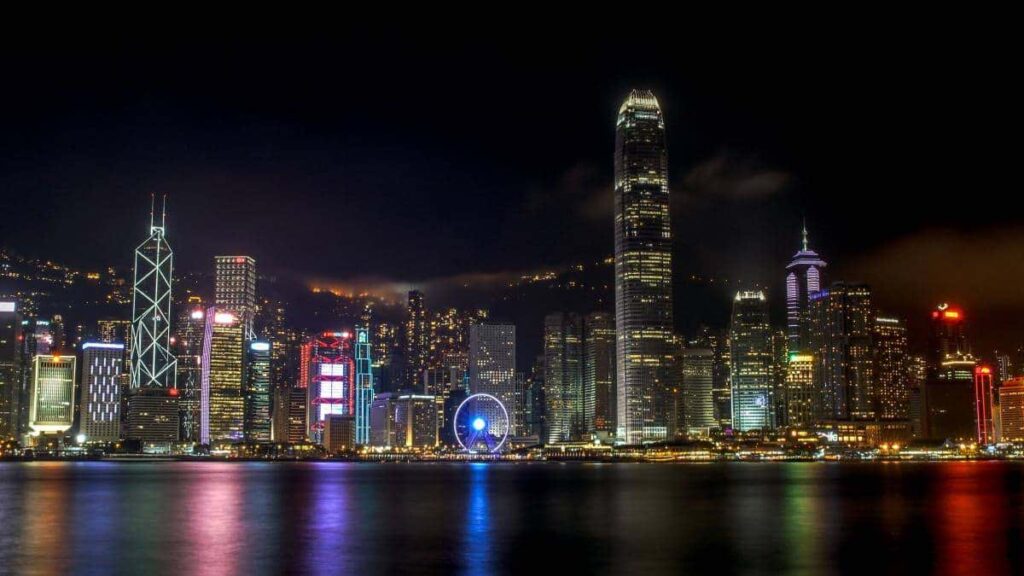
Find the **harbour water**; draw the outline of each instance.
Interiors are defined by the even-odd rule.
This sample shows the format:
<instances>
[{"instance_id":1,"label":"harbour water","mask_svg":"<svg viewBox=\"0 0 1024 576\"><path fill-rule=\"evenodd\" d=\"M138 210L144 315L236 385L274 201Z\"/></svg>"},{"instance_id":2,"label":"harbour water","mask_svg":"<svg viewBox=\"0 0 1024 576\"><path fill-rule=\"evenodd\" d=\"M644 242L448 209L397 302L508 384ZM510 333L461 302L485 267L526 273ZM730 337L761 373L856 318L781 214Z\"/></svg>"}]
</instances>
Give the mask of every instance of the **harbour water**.
<instances>
[{"instance_id":1,"label":"harbour water","mask_svg":"<svg viewBox=\"0 0 1024 576\"><path fill-rule=\"evenodd\" d=\"M424 464L167 462L0 462L0 574L376 574L380 573L495 574L832 574L1019 574L1024 566L1024 465L1011 462L880 463L555 464Z\"/></svg>"}]
</instances>

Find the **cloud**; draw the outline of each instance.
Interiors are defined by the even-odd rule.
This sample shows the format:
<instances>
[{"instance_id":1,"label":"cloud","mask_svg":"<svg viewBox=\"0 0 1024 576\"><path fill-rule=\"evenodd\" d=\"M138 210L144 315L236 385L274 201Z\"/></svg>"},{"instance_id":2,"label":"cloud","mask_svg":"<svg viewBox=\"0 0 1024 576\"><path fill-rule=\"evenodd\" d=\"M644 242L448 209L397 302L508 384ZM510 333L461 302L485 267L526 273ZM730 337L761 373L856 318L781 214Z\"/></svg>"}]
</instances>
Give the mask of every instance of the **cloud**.
<instances>
[{"instance_id":1,"label":"cloud","mask_svg":"<svg viewBox=\"0 0 1024 576\"><path fill-rule=\"evenodd\" d=\"M725 152L695 166L683 179L683 191L698 198L707 197L742 199L759 199L772 196L784 190L791 183L791 176L786 172L766 167L754 157L739 157Z\"/></svg>"},{"instance_id":2,"label":"cloud","mask_svg":"<svg viewBox=\"0 0 1024 576\"><path fill-rule=\"evenodd\" d=\"M899 305L927 308L944 300L976 308L1024 311L1024 293L1020 290L1024 279L1024 227L1011 227L966 233L947 230L928 230L902 238L868 254L855 261L846 270L851 280L863 280L872 284L883 299Z\"/></svg>"},{"instance_id":3,"label":"cloud","mask_svg":"<svg viewBox=\"0 0 1024 576\"><path fill-rule=\"evenodd\" d=\"M588 223L610 223L612 218L613 198L610 174L603 172L597 164L589 161L580 161L566 169L551 186L539 188L529 194L527 204L531 213L549 213L557 211L568 216L574 216Z\"/></svg>"}]
</instances>

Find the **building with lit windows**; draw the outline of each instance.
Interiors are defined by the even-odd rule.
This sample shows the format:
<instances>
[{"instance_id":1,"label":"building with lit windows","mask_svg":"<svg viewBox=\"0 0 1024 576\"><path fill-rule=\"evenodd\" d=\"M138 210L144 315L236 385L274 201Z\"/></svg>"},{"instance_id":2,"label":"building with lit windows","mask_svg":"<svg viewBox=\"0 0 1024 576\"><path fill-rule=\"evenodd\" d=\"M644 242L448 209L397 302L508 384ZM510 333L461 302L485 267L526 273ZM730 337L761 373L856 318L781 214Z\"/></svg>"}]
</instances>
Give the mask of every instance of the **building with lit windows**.
<instances>
[{"instance_id":1,"label":"building with lit windows","mask_svg":"<svg viewBox=\"0 0 1024 576\"><path fill-rule=\"evenodd\" d=\"M600 432L615 433L616 401L616 336L614 315L604 312L594 312L585 317L585 357L583 378L584 404L584 421L586 425L586 432Z\"/></svg>"},{"instance_id":2,"label":"building with lit windows","mask_svg":"<svg viewBox=\"0 0 1024 576\"><path fill-rule=\"evenodd\" d=\"M787 266L786 283L787 326L788 348L790 352L804 352L810 347L810 326L809 307L810 295L819 291L824 285L824 268L828 265L818 254L809 247L808 234L805 222L802 233L802 246Z\"/></svg>"},{"instance_id":3,"label":"building with lit windows","mask_svg":"<svg viewBox=\"0 0 1024 576\"><path fill-rule=\"evenodd\" d=\"M100 342L87 342L82 345L82 366L80 384L80 417L79 431L89 442L115 442L121 437L121 379L125 348L124 344Z\"/></svg>"},{"instance_id":4,"label":"building with lit windows","mask_svg":"<svg viewBox=\"0 0 1024 576\"><path fill-rule=\"evenodd\" d=\"M898 318L877 316L874 323L873 343L875 390L877 390L878 402L876 409L877 417L883 420L904 420L910 418L910 382L907 331L905 323Z\"/></svg>"},{"instance_id":5,"label":"building with lit windows","mask_svg":"<svg viewBox=\"0 0 1024 576\"><path fill-rule=\"evenodd\" d=\"M438 431L438 408L435 396L407 394L398 396L395 402L394 422L395 440L395 445L402 447L432 448L437 446L439 442Z\"/></svg>"},{"instance_id":6,"label":"building with lit windows","mask_svg":"<svg viewBox=\"0 0 1024 576\"><path fill-rule=\"evenodd\" d=\"M203 445L215 442L240 442L244 436L243 428L244 412L243 385L246 335L242 319L232 312L214 307L206 309L206 319L202 361L200 438Z\"/></svg>"},{"instance_id":7,"label":"building with lit windows","mask_svg":"<svg viewBox=\"0 0 1024 576\"><path fill-rule=\"evenodd\" d=\"M875 419L878 400L873 372L872 335L875 327L870 288L866 285L838 282L810 296L811 322L810 338L811 342L810 351L814 354L816 363L814 374L816 385L821 394L821 413L818 420Z\"/></svg>"},{"instance_id":8,"label":"building with lit windows","mask_svg":"<svg viewBox=\"0 0 1024 576\"><path fill-rule=\"evenodd\" d=\"M741 432L755 430L769 430L775 427L772 375L771 329L769 324L768 305L764 293L760 291L743 291L735 294L729 331L732 393L732 428Z\"/></svg>"},{"instance_id":9,"label":"building with lit windows","mask_svg":"<svg viewBox=\"0 0 1024 576\"><path fill-rule=\"evenodd\" d=\"M0 440L19 436L19 417L20 395L22 384L21 339L22 335L20 314L18 312L16 303L12 301L0 301Z\"/></svg>"},{"instance_id":10,"label":"building with lit windows","mask_svg":"<svg viewBox=\"0 0 1024 576\"><path fill-rule=\"evenodd\" d=\"M977 359L972 355L966 332L965 313L960 309L943 304L932 312L925 381L922 396L922 425L924 437L935 439L975 439L977 434L974 376Z\"/></svg>"},{"instance_id":11,"label":"building with lit windows","mask_svg":"<svg viewBox=\"0 0 1024 576\"><path fill-rule=\"evenodd\" d=\"M333 454L352 450L356 447L357 443L355 439L355 418L351 415L332 414L327 417L324 423L322 434L322 445L327 452Z\"/></svg>"},{"instance_id":12,"label":"building with lit windows","mask_svg":"<svg viewBox=\"0 0 1024 576\"><path fill-rule=\"evenodd\" d=\"M668 165L664 118L657 100L649 90L633 90L620 107L616 123L614 186L615 290L617 342L617 437L626 444L638 444L647 440L663 440L668 436L667 395L674 383L673 357L672 242L669 202Z\"/></svg>"},{"instance_id":13,"label":"building with lit windows","mask_svg":"<svg viewBox=\"0 0 1024 576\"><path fill-rule=\"evenodd\" d=\"M793 427L811 427L816 421L816 417L819 412L818 406L820 399L813 376L814 362L814 356L810 354L793 353L789 355L786 375L785 398L786 411L786 425Z\"/></svg>"},{"instance_id":14,"label":"building with lit windows","mask_svg":"<svg viewBox=\"0 0 1024 576\"><path fill-rule=\"evenodd\" d=\"M707 434L710 429L717 426L714 411L713 387L714 379L714 352L711 348L701 347L689 347L682 350L682 380L684 419L686 428L690 433Z\"/></svg>"},{"instance_id":15,"label":"building with lit windows","mask_svg":"<svg viewBox=\"0 0 1024 576\"><path fill-rule=\"evenodd\" d=\"M994 371L990 366L976 366L974 378L976 437L979 444L988 444L995 441L995 433L993 411L993 401L994 387L993 383Z\"/></svg>"},{"instance_id":16,"label":"building with lit windows","mask_svg":"<svg viewBox=\"0 0 1024 576\"><path fill-rule=\"evenodd\" d=\"M188 299L186 310L179 317L175 331L176 335L174 341L173 348L177 361L177 387L179 391L180 425L180 440L200 443L201 402L202 360L205 329L205 312L200 298L193 296Z\"/></svg>"},{"instance_id":17,"label":"building with lit windows","mask_svg":"<svg viewBox=\"0 0 1024 576\"><path fill-rule=\"evenodd\" d=\"M158 445L163 452L169 451L170 444L178 440L179 428L179 391L174 388L149 387L133 390L128 399L127 430L126 435L128 439L137 440L143 444L143 451L148 451L152 445Z\"/></svg>"},{"instance_id":18,"label":"building with lit windows","mask_svg":"<svg viewBox=\"0 0 1024 576\"><path fill-rule=\"evenodd\" d=\"M397 394L385 392L376 395L371 406L371 420L370 445L378 447L390 447L396 445L395 413L397 404Z\"/></svg>"},{"instance_id":19,"label":"building with lit windows","mask_svg":"<svg viewBox=\"0 0 1024 576\"><path fill-rule=\"evenodd\" d=\"M271 356L270 351L272 346L266 341L250 341L248 347L248 358L246 364L246 384L244 392L244 410L243 433L244 439L248 442L267 442L271 441L270 385L271 371L270 364Z\"/></svg>"},{"instance_id":20,"label":"building with lit windows","mask_svg":"<svg viewBox=\"0 0 1024 576\"><path fill-rule=\"evenodd\" d=\"M405 354L407 373L403 386L412 389L417 388L422 379L422 374L427 367L430 354L430 332L423 292L413 290L408 293L407 310L407 317L405 327Z\"/></svg>"},{"instance_id":21,"label":"building with lit windows","mask_svg":"<svg viewBox=\"0 0 1024 576\"><path fill-rule=\"evenodd\" d=\"M231 311L238 316L243 324L247 339L253 339L253 322L257 311L256 288L257 281L256 262L251 256L215 256L215 281L214 304L217 308Z\"/></svg>"},{"instance_id":22,"label":"building with lit windows","mask_svg":"<svg viewBox=\"0 0 1024 576\"><path fill-rule=\"evenodd\" d=\"M1005 442L1024 442L1024 377L1019 377L1004 380L999 390L999 401L1000 441Z\"/></svg>"},{"instance_id":23,"label":"building with lit windows","mask_svg":"<svg viewBox=\"0 0 1024 576\"><path fill-rule=\"evenodd\" d=\"M29 429L32 436L43 434L62 434L71 428L74 418L75 378L76 362L75 356L65 356L54 354L38 354L33 359L33 365L29 412Z\"/></svg>"},{"instance_id":24,"label":"building with lit windows","mask_svg":"<svg viewBox=\"0 0 1024 576\"><path fill-rule=\"evenodd\" d=\"M583 367L584 360L582 319L576 314L553 313L546 316L544 321L545 391L547 422L548 427L545 442L550 443L578 440L585 429L583 419Z\"/></svg>"},{"instance_id":25,"label":"building with lit windows","mask_svg":"<svg viewBox=\"0 0 1024 576\"><path fill-rule=\"evenodd\" d=\"M352 352L352 336L350 332L324 332L311 338L302 345L303 370L308 397L308 434L313 442L320 443L323 426L327 416L332 414L355 415L355 364Z\"/></svg>"},{"instance_id":26,"label":"building with lit windows","mask_svg":"<svg viewBox=\"0 0 1024 576\"><path fill-rule=\"evenodd\" d=\"M356 444L365 445L370 443L370 428L371 408L374 396L374 387L372 367L370 332L368 326L358 326L356 330L356 355L355 366L356 366L354 431Z\"/></svg>"},{"instance_id":27,"label":"building with lit windows","mask_svg":"<svg viewBox=\"0 0 1024 576\"><path fill-rule=\"evenodd\" d=\"M470 394L485 393L494 396L505 406L509 413L509 430L516 430L518 424L515 420L515 412L513 408L515 403L516 359L516 332L514 324L480 323L470 326Z\"/></svg>"},{"instance_id":28,"label":"building with lit windows","mask_svg":"<svg viewBox=\"0 0 1024 576\"><path fill-rule=\"evenodd\" d=\"M289 387L278 388L274 391L272 437L274 442L283 443L300 443L308 440L307 433L307 392L305 388L294 385Z\"/></svg>"}]
</instances>

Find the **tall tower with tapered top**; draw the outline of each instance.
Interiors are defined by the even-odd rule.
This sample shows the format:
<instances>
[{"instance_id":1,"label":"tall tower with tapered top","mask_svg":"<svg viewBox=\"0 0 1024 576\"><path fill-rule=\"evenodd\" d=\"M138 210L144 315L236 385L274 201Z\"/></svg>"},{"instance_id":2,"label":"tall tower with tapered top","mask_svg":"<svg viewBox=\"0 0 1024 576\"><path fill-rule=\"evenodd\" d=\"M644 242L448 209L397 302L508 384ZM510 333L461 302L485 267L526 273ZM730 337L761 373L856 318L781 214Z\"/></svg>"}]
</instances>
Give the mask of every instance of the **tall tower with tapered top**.
<instances>
[{"instance_id":1,"label":"tall tower with tapered top","mask_svg":"<svg viewBox=\"0 0 1024 576\"><path fill-rule=\"evenodd\" d=\"M166 197L164 197L160 225L156 225L155 214L155 198L151 198L151 218L149 236L135 251L133 291L131 370L131 385L133 389L154 387L163 388L176 388L176 360L169 349L171 329L171 295L173 264L173 253L165 238L166 210Z\"/></svg>"},{"instance_id":2,"label":"tall tower with tapered top","mask_svg":"<svg viewBox=\"0 0 1024 576\"><path fill-rule=\"evenodd\" d=\"M650 91L634 89L620 107L616 124L614 185L616 337L617 375L617 435L620 441L630 444L666 438L668 433L667 398L672 385L673 331L672 267L667 153L664 120L658 101Z\"/></svg>"}]
</instances>

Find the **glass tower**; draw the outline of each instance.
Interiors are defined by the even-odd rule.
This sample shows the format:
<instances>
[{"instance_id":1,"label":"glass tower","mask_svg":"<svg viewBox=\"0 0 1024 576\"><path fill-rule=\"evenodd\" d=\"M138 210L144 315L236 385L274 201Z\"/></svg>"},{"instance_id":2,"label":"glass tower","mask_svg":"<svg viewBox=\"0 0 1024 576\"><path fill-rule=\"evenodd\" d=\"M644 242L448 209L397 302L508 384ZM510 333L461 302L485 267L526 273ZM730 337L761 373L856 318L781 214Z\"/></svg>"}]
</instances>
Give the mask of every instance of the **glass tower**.
<instances>
[{"instance_id":1,"label":"glass tower","mask_svg":"<svg viewBox=\"0 0 1024 576\"><path fill-rule=\"evenodd\" d=\"M766 430L775 427L772 373L773 358L771 344L771 333L767 303L764 292L737 292L734 300L730 326L732 402L732 426L736 431Z\"/></svg>"},{"instance_id":2,"label":"glass tower","mask_svg":"<svg viewBox=\"0 0 1024 576\"><path fill-rule=\"evenodd\" d=\"M787 266L786 289L788 350L792 352L805 351L809 349L809 296L821 289L823 280L823 270L827 263L814 251L809 248L808 234L805 222L802 233L802 247Z\"/></svg>"},{"instance_id":3,"label":"glass tower","mask_svg":"<svg viewBox=\"0 0 1024 576\"><path fill-rule=\"evenodd\" d=\"M133 294L131 373L131 387L135 389L152 387L176 388L176 360L169 348L171 328L171 294L173 263L173 254L165 238L166 197L160 226L155 225L154 213L151 207L150 236L135 250Z\"/></svg>"},{"instance_id":4,"label":"glass tower","mask_svg":"<svg viewBox=\"0 0 1024 576\"><path fill-rule=\"evenodd\" d=\"M666 391L672 387L673 323L671 247L667 153L664 120L658 102L650 91L633 90L619 109L616 126L614 192L615 214L615 287L617 339L617 435L622 442L633 444L646 440L659 440L667 438Z\"/></svg>"},{"instance_id":5,"label":"glass tower","mask_svg":"<svg viewBox=\"0 0 1024 576\"><path fill-rule=\"evenodd\" d=\"M355 444L360 445L368 445L370 441L370 414L374 396L371 353L371 346L369 336L369 327L360 325L356 330L356 387L355 410Z\"/></svg>"}]
</instances>

